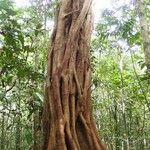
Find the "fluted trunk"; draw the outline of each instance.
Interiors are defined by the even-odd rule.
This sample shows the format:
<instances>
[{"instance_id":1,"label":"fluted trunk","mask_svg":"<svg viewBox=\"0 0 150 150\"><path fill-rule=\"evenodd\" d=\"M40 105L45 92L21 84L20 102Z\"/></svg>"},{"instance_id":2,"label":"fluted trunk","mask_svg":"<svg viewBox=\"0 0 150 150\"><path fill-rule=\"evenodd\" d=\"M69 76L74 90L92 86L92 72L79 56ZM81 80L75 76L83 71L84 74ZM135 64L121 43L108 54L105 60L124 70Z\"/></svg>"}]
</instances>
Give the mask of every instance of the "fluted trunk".
<instances>
[{"instance_id":1,"label":"fluted trunk","mask_svg":"<svg viewBox=\"0 0 150 150\"><path fill-rule=\"evenodd\" d=\"M91 103L91 71L89 51L90 47L90 40L92 25L92 17L91 8L92 0L61 0L58 5L60 6L58 7L54 30L52 35L51 44L51 48L49 51L48 59L47 74L45 88L45 100L43 116L43 121L44 139L43 150L106 150L102 144L96 129L95 123L92 116Z\"/></svg>"}]
</instances>

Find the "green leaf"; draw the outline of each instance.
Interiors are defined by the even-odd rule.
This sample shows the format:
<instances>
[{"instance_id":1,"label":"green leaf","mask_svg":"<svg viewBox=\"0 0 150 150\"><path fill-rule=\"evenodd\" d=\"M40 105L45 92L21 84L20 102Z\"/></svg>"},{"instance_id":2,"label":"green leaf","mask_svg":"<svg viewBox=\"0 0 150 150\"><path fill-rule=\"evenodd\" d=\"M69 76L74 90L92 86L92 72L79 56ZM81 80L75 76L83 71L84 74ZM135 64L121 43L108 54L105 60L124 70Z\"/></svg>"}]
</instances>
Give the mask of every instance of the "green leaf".
<instances>
[{"instance_id":1,"label":"green leaf","mask_svg":"<svg viewBox=\"0 0 150 150\"><path fill-rule=\"evenodd\" d=\"M19 36L18 34L18 39L19 39L23 47L24 45L24 38L22 34L20 34Z\"/></svg>"},{"instance_id":2,"label":"green leaf","mask_svg":"<svg viewBox=\"0 0 150 150\"><path fill-rule=\"evenodd\" d=\"M141 63L141 68L142 70L145 66L145 63Z\"/></svg>"},{"instance_id":3,"label":"green leaf","mask_svg":"<svg viewBox=\"0 0 150 150\"><path fill-rule=\"evenodd\" d=\"M43 95L39 94L41 93L36 92L35 94L38 99L36 99L40 102L40 103L44 101L44 99ZM40 100L41 101L39 101L39 100Z\"/></svg>"},{"instance_id":4,"label":"green leaf","mask_svg":"<svg viewBox=\"0 0 150 150\"><path fill-rule=\"evenodd\" d=\"M39 29L41 29L42 25L42 24L39 23L36 27L37 31Z\"/></svg>"},{"instance_id":5,"label":"green leaf","mask_svg":"<svg viewBox=\"0 0 150 150\"><path fill-rule=\"evenodd\" d=\"M37 36L39 32L36 28L35 32L35 36Z\"/></svg>"},{"instance_id":6,"label":"green leaf","mask_svg":"<svg viewBox=\"0 0 150 150\"><path fill-rule=\"evenodd\" d=\"M4 92L0 92L0 100L2 100L4 98L5 94Z\"/></svg>"}]
</instances>

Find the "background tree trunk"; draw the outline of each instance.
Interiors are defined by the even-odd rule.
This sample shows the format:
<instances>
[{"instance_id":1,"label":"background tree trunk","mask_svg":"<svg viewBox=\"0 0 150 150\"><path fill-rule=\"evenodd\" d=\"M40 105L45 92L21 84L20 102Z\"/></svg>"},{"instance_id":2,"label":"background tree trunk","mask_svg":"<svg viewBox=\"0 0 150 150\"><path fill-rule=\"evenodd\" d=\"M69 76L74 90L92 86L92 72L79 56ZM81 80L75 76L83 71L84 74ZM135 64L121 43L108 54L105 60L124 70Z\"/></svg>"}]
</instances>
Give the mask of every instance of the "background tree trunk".
<instances>
[{"instance_id":1,"label":"background tree trunk","mask_svg":"<svg viewBox=\"0 0 150 150\"><path fill-rule=\"evenodd\" d=\"M15 138L16 142L15 140L16 144L16 148L14 149L19 150L21 150L21 109L20 111L21 104L20 89L20 87L18 87L18 101L16 105L18 112L17 116L16 117L16 140ZM20 84L20 79L19 82Z\"/></svg>"},{"instance_id":2,"label":"background tree trunk","mask_svg":"<svg viewBox=\"0 0 150 150\"><path fill-rule=\"evenodd\" d=\"M139 17L140 26L141 30L141 34L143 43L143 47L145 56L145 62L147 69L148 74L150 75L150 41L149 32L147 20L146 16L145 5L144 0L137 0L138 13Z\"/></svg>"},{"instance_id":3,"label":"background tree trunk","mask_svg":"<svg viewBox=\"0 0 150 150\"><path fill-rule=\"evenodd\" d=\"M2 113L2 117L1 128L1 146L0 146L2 150L6 149L5 148L5 113Z\"/></svg>"},{"instance_id":4,"label":"background tree trunk","mask_svg":"<svg viewBox=\"0 0 150 150\"><path fill-rule=\"evenodd\" d=\"M89 51L90 47L90 40L92 25L92 21L91 6L92 0L61 0L58 7L54 30L52 35L51 48L49 52L48 61L46 82L45 89L45 102L43 116L44 142L43 146L43 150L98 150L103 150L105 149L101 142L92 116L91 103L91 71Z\"/></svg>"}]
</instances>

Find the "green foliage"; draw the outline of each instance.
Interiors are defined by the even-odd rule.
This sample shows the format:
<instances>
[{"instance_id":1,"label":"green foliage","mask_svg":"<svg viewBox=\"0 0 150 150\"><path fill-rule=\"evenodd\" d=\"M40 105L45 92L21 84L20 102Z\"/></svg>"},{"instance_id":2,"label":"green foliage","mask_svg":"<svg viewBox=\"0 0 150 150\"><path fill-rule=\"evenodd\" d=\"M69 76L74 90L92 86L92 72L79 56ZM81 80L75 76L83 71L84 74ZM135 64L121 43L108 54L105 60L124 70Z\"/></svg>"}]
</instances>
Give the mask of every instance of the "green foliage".
<instances>
[{"instance_id":1,"label":"green foliage","mask_svg":"<svg viewBox=\"0 0 150 150\"><path fill-rule=\"evenodd\" d=\"M46 52L48 45L48 41L49 33L45 28L41 19L39 22L39 16L33 11L35 8L31 6L28 12L29 8L20 9L14 7L13 2L8 0L0 0L0 128L4 128L0 131L0 135L3 139L1 139L2 146L0 146L0 149L7 150L17 149L18 142L21 149L31 149L34 140L33 133L34 133L33 126L33 117L37 111L41 116L43 102L43 84L45 68L46 56ZM7 140L12 142L8 143Z\"/></svg>"},{"instance_id":2,"label":"green foliage","mask_svg":"<svg viewBox=\"0 0 150 150\"><path fill-rule=\"evenodd\" d=\"M149 142L149 123L150 111L149 107L150 93L149 87L150 79L148 75L145 72L144 56L143 51L140 46L142 45L141 36L140 31L138 25L138 20L136 15L135 6L122 6L122 7L104 11L102 18L96 27L96 34L92 41L92 48L91 52L92 56L93 78L93 104L94 114L96 119L97 125L100 130L100 134L109 149L121 149L125 150L130 149L138 150L145 149L145 150L150 148L148 144L144 144L144 141Z\"/></svg>"}]
</instances>

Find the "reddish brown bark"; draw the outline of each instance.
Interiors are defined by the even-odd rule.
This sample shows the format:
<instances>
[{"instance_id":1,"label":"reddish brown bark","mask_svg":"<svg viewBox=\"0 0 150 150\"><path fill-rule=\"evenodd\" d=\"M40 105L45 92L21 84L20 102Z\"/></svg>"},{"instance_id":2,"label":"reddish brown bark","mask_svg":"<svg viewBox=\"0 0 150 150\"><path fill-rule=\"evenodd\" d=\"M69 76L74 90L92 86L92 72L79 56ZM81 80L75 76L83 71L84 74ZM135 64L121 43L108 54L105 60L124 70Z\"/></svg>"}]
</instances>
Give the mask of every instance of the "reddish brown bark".
<instances>
[{"instance_id":1,"label":"reddish brown bark","mask_svg":"<svg viewBox=\"0 0 150 150\"><path fill-rule=\"evenodd\" d=\"M45 89L45 100L43 116L43 121L44 139L43 150L106 150L100 141L92 115L91 104L91 69L89 57L90 41L92 22L91 6L92 0L61 0L55 24L54 31L52 35L51 48L49 52L46 82Z\"/></svg>"}]
</instances>

